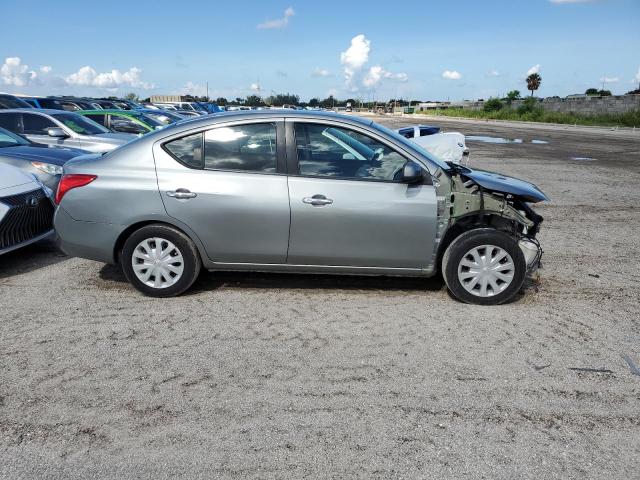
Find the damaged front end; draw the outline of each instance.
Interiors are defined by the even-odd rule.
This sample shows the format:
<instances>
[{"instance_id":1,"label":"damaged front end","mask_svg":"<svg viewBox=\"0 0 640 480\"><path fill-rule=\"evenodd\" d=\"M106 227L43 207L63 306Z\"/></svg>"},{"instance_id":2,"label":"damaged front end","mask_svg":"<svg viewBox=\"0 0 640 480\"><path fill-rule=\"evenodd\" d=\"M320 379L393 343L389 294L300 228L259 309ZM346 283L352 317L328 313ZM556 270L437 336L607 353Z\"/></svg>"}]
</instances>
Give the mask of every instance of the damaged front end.
<instances>
[{"instance_id":1,"label":"damaged front end","mask_svg":"<svg viewBox=\"0 0 640 480\"><path fill-rule=\"evenodd\" d=\"M536 237L544 218L532 210L529 204L550 199L533 184L511 177L448 163L450 170L437 173L436 178L439 208L438 216L439 222L438 228L440 253L444 251L448 243L463 232L471 229L488 227L503 231L516 239L525 259L528 274L532 274L541 265L542 249Z\"/></svg>"}]
</instances>

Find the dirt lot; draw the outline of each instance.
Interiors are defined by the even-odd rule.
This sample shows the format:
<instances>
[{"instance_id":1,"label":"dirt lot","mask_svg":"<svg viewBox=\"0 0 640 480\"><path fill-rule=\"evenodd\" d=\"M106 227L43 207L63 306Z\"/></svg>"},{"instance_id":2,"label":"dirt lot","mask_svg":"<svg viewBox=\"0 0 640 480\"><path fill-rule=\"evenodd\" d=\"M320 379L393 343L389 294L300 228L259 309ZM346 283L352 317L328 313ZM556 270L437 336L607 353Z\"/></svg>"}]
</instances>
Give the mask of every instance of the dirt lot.
<instances>
[{"instance_id":1,"label":"dirt lot","mask_svg":"<svg viewBox=\"0 0 640 480\"><path fill-rule=\"evenodd\" d=\"M583 129L539 129L469 122L437 121L447 129L469 134L523 139L523 143L494 144L470 141L473 165L530 179L548 193L553 202L536 208L545 218L540 238L546 253L540 281L510 305L495 307L464 306L450 298L441 281L250 274L204 274L190 294L169 301L144 298L130 288L117 268L61 255L50 243L0 257L0 478L352 478L634 478L640 470L640 376L633 375L623 354L640 366L640 266L637 241L640 222L640 135ZM407 124L405 119L387 119L386 124ZM604 373L571 368L606 369Z\"/></svg>"}]
</instances>

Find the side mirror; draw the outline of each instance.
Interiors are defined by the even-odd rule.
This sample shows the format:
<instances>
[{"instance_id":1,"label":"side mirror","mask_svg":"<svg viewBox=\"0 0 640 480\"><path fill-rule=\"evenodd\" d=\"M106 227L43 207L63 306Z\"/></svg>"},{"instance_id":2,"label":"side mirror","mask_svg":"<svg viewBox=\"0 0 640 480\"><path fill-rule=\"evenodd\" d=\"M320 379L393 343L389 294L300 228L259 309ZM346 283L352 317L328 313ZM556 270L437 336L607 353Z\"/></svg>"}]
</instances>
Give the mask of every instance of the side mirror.
<instances>
[{"instance_id":1,"label":"side mirror","mask_svg":"<svg viewBox=\"0 0 640 480\"><path fill-rule=\"evenodd\" d=\"M56 138L64 138L68 137L68 135L62 128L58 127L51 127L46 130L48 136Z\"/></svg>"},{"instance_id":2,"label":"side mirror","mask_svg":"<svg viewBox=\"0 0 640 480\"><path fill-rule=\"evenodd\" d=\"M401 181L408 184L414 184L421 183L424 178L424 171L420 166L413 162L409 161L404 166L402 170L402 174Z\"/></svg>"}]
</instances>

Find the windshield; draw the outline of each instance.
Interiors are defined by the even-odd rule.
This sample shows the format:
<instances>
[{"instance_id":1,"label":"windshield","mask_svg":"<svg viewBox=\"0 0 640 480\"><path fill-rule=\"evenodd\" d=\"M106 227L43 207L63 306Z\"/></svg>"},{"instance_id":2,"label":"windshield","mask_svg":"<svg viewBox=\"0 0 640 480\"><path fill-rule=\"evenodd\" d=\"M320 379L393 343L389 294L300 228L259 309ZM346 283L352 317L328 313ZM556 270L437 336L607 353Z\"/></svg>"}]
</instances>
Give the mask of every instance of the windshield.
<instances>
[{"instance_id":1,"label":"windshield","mask_svg":"<svg viewBox=\"0 0 640 480\"><path fill-rule=\"evenodd\" d=\"M0 128L0 148L9 147L30 145L32 144L26 139L7 130Z\"/></svg>"},{"instance_id":2,"label":"windshield","mask_svg":"<svg viewBox=\"0 0 640 480\"><path fill-rule=\"evenodd\" d=\"M444 170L450 170L449 165L437 156L429 152L416 143L406 139L406 138L397 132L377 123L373 122L372 127L377 129L387 134L403 145L407 149L427 158L433 163Z\"/></svg>"},{"instance_id":3,"label":"windshield","mask_svg":"<svg viewBox=\"0 0 640 480\"><path fill-rule=\"evenodd\" d=\"M84 135L94 135L106 133L110 133L108 129L89 119L80 115L71 113L57 113L52 115L55 119L63 123L66 127L79 134Z\"/></svg>"},{"instance_id":4,"label":"windshield","mask_svg":"<svg viewBox=\"0 0 640 480\"><path fill-rule=\"evenodd\" d=\"M133 114L131 115L151 127L158 127L166 125L160 121L152 116L151 114L141 113L139 114Z\"/></svg>"},{"instance_id":5,"label":"windshield","mask_svg":"<svg viewBox=\"0 0 640 480\"><path fill-rule=\"evenodd\" d=\"M160 111L156 112L145 112L145 116L150 117L154 119L158 122L163 125L167 125L182 120L182 117L173 114L165 111Z\"/></svg>"}]
</instances>

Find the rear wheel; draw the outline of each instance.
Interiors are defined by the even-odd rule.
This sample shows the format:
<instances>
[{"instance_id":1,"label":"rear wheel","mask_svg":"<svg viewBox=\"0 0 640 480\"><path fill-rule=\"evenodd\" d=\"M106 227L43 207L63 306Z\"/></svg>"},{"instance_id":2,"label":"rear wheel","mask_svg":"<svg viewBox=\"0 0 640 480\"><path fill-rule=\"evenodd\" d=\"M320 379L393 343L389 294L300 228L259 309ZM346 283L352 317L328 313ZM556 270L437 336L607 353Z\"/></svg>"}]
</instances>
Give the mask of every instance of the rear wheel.
<instances>
[{"instance_id":1,"label":"rear wheel","mask_svg":"<svg viewBox=\"0 0 640 480\"><path fill-rule=\"evenodd\" d=\"M504 232L488 228L470 230L462 234L451 243L444 254L442 265L443 275L449 289L454 296L463 302L484 305L491 305L500 304L508 301L521 289L526 273L526 264L524 256L516 240Z\"/></svg>"},{"instance_id":2,"label":"rear wheel","mask_svg":"<svg viewBox=\"0 0 640 480\"><path fill-rule=\"evenodd\" d=\"M133 233L126 241L122 250L121 261L122 268L127 279L134 287L146 295L157 297L171 297L181 294L193 284L201 270L201 261L196 246L186 235L174 228L164 225L150 225L141 228Z\"/></svg>"}]
</instances>

